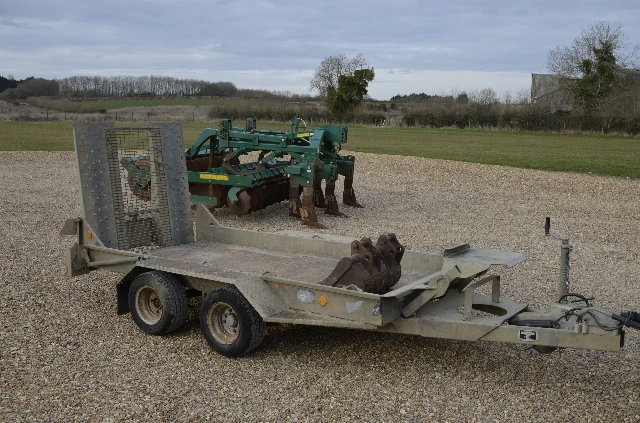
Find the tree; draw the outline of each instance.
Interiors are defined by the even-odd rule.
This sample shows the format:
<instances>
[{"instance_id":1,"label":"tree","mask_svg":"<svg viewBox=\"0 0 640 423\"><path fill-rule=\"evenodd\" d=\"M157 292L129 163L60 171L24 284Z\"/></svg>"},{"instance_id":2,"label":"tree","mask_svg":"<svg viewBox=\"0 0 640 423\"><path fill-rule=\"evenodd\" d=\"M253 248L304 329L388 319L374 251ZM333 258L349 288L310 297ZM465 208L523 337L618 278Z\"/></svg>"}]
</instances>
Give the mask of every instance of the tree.
<instances>
[{"instance_id":1,"label":"tree","mask_svg":"<svg viewBox=\"0 0 640 423\"><path fill-rule=\"evenodd\" d=\"M328 86L325 101L329 109L333 115L340 118L344 118L360 104L363 98L367 93L368 82L372 81L375 75L373 69L354 70L352 75L341 75L338 79L337 89L331 86Z\"/></svg>"},{"instance_id":2,"label":"tree","mask_svg":"<svg viewBox=\"0 0 640 423\"><path fill-rule=\"evenodd\" d=\"M523 88L518 91L518 92L515 99L515 103L519 105L527 105L531 104L531 92L529 89Z\"/></svg>"},{"instance_id":3,"label":"tree","mask_svg":"<svg viewBox=\"0 0 640 423\"><path fill-rule=\"evenodd\" d=\"M468 104L469 102L469 97L467 93L465 92L461 92L463 93L458 94L455 100L456 103L463 104Z\"/></svg>"},{"instance_id":4,"label":"tree","mask_svg":"<svg viewBox=\"0 0 640 423\"><path fill-rule=\"evenodd\" d=\"M208 96L233 97L238 90L234 83L230 82L215 82L206 84L200 89L199 95Z\"/></svg>"},{"instance_id":5,"label":"tree","mask_svg":"<svg viewBox=\"0 0 640 423\"><path fill-rule=\"evenodd\" d=\"M17 87L18 83L19 82L14 79L13 79L11 74L8 78L6 78L0 75L0 93L4 92L6 90L12 89Z\"/></svg>"},{"instance_id":6,"label":"tree","mask_svg":"<svg viewBox=\"0 0 640 423\"><path fill-rule=\"evenodd\" d=\"M30 77L22 81L18 81L16 88L11 88L3 92L2 95L5 98L15 99L16 98L25 99L29 97L46 96L57 96L59 92L59 86L57 81L39 78Z\"/></svg>"},{"instance_id":7,"label":"tree","mask_svg":"<svg viewBox=\"0 0 640 423\"><path fill-rule=\"evenodd\" d=\"M572 89L578 107L588 112L598 111L614 89L614 85L620 70L616 63L616 59L613 53L613 46L609 41L605 41L601 48L593 47L594 59L585 58L579 66L583 76L573 84Z\"/></svg>"},{"instance_id":8,"label":"tree","mask_svg":"<svg viewBox=\"0 0 640 423\"><path fill-rule=\"evenodd\" d=\"M620 23L611 23L602 21L590 24L587 28L582 30L570 46L558 46L548 52L547 69L560 77L560 88L568 94L574 101L575 107L589 113L601 110L604 104L613 97L625 96L625 83L634 79L625 77L625 70L630 70L638 68L640 50L638 46L630 46Z\"/></svg>"},{"instance_id":9,"label":"tree","mask_svg":"<svg viewBox=\"0 0 640 423\"><path fill-rule=\"evenodd\" d=\"M469 102L475 104L483 105L488 106L499 103L498 97L495 91L491 88L485 88L479 91L477 90L472 91L469 96Z\"/></svg>"},{"instance_id":10,"label":"tree","mask_svg":"<svg viewBox=\"0 0 640 423\"><path fill-rule=\"evenodd\" d=\"M364 55L361 53L352 58L348 58L343 54L336 56L329 56L322 61L319 67L315 70L313 78L310 83L310 91L317 90L321 97L326 97L328 89L331 87L337 89L340 75L352 75L355 70L368 67L367 61Z\"/></svg>"},{"instance_id":11,"label":"tree","mask_svg":"<svg viewBox=\"0 0 640 423\"><path fill-rule=\"evenodd\" d=\"M316 70L310 84L310 91L316 90L324 100L331 113L338 117L343 117L357 107L368 92L368 83L374 79L375 74L373 68L368 69L368 64L364 55L361 53L350 59L343 54L328 57L324 59Z\"/></svg>"}]
</instances>

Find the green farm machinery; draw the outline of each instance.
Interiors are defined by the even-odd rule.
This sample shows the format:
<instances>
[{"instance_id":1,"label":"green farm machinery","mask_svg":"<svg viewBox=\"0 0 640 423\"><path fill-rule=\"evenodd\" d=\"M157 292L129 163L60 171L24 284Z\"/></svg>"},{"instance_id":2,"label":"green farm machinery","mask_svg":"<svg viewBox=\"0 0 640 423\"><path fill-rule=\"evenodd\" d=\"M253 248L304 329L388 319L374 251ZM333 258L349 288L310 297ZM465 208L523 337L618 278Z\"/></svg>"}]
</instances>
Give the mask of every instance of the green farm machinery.
<instances>
[{"instance_id":1,"label":"green farm machinery","mask_svg":"<svg viewBox=\"0 0 640 423\"><path fill-rule=\"evenodd\" d=\"M318 228L326 228L318 222L316 207L324 208L328 215L345 216L339 209L335 193L336 182L341 174L344 178L343 204L355 207L363 207L357 202L353 184L355 157L339 154L341 145L347 142L347 128L342 126L326 125L316 129L308 129L305 122L299 118L294 119L290 131L257 130L255 119L249 118L245 122L245 128L235 128L230 119L221 119L218 129L207 128L202 131L194 144L185 151L191 200L195 203L204 203L211 209L225 206L235 215L242 216L282 201L289 200L289 215L300 217L303 224ZM129 186L132 192L143 199L150 196L149 158L145 156L126 158L122 164L127 171ZM256 152L258 156L252 161L241 163L240 157ZM322 189L322 180L326 181L324 193Z\"/></svg>"}]
</instances>

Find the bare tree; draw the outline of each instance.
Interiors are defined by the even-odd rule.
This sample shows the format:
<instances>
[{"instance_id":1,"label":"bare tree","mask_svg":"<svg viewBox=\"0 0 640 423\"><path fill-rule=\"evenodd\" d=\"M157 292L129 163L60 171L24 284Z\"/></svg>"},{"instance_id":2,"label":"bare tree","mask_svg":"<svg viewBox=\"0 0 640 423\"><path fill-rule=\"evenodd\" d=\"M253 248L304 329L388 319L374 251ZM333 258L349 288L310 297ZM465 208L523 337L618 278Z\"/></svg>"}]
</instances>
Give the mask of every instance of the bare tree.
<instances>
[{"instance_id":1,"label":"bare tree","mask_svg":"<svg viewBox=\"0 0 640 423\"><path fill-rule=\"evenodd\" d=\"M510 90L506 90L506 91L503 97L504 101L504 104L512 104L513 102L511 92Z\"/></svg>"},{"instance_id":2,"label":"bare tree","mask_svg":"<svg viewBox=\"0 0 640 423\"><path fill-rule=\"evenodd\" d=\"M520 89L516 95L515 99L515 103L520 105L524 105L532 103L531 102L531 92L529 89L523 88L521 89Z\"/></svg>"},{"instance_id":3,"label":"bare tree","mask_svg":"<svg viewBox=\"0 0 640 423\"><path fill-rule=\"evenodd\" d=\"M622 31L622 24L600 21L588 25L573 42L571 45L558 46L549 51L548 56L547 69L552 73L568 78L579 78L583 76L583 60L596 61L596 49L601 49L605 44L610 43L618 66L627 69L637 69L640 61L640 48L636 46L630 46L627 35Z\"/></svg>"},{"instance_id":4,"label":"bare tree","mask_svg":"<svg viewBox=\"0 0 640 423\"><path fill-rule=\"evenodd\" d=\"M324 59L316 70L310 84L310 91L316 90L321 97L325 97L330 89L337 90L340 76L351 75L357 70L369 67L364 54L360 53L350 59L346 55L342 54L335 56L330 56Z\"/></svg>"},{"instance_id":5,"label":"bare tree","mask_svg":"<svg viewBox=\"0 0 640 423\"><path fill-rule=\"evenodd\" d=\"M477 89L469 93L469 102L474 104L489 105L499 103L498 97L495 91L491 88L485 88L478 91Z\"/></svg>"},{"instance_id":6,"label":"bare tree","mask_svg":"<svg viewBox=\"0 0 640 423\"><path fill-rule=\"evenodd\" d=\"M549 51L547 66L548 70L560 77L559 83L560 89L567 93L572 99L575 107L587 113L611 111L609 106L621 100L628 100L631 85L639 83L633 71L638 71L640 60L640 47L630 45L620 23L612 23L604 21L589 24L570 45L558 46Z\"/></svg>"}]
</instances>

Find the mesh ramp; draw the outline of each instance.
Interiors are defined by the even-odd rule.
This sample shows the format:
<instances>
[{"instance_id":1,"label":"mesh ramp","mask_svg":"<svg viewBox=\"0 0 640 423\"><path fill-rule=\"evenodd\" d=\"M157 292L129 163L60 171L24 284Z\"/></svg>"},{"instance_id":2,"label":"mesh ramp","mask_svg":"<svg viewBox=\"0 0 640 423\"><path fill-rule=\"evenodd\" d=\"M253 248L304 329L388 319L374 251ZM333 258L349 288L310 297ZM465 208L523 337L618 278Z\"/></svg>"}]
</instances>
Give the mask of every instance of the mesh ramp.
<instances>
[{"instance_id":1,"label":"mesh ramp","mask_svg":"<svg viewBox=\"0 0 640 423\"><path fill-rule=\"evenodd\" d=\"M149 127L115 127L111 124L74 124L74 137L81 191L82 216L106 247L132 251L145 250L193 242L193 233L182 131L179 124L161 124ZM143 162L137 161L138 168L131 169L133 161L143 156L147 158Z\"/></svg>"}]
</instances>

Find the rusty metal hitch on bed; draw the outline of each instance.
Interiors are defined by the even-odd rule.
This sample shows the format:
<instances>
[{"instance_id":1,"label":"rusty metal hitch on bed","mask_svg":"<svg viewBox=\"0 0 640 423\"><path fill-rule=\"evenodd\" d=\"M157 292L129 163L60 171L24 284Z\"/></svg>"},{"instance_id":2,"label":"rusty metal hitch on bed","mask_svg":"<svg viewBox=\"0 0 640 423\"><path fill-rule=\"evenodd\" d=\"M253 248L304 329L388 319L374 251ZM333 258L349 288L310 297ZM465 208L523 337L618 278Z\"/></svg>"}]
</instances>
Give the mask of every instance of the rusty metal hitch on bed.
<instances>
[{"instance_id":1,"label":"rusty metal hitch on bed","mask_svg":"<svg viewBox=\"0 0 640 423\"><path fill-rule=\"evenodd\" d=\"M400 263L404 253L404 248L398 241L395 234L390 233L379 237L377 243L373 245L370 238L363 238L359 241L355 240L351 243L351 256L343 258L339 261L332 273L319 283L323 285L352 289L377 294L385 293L401 279L401 268Z\"/></svg>"}]
</instances>

